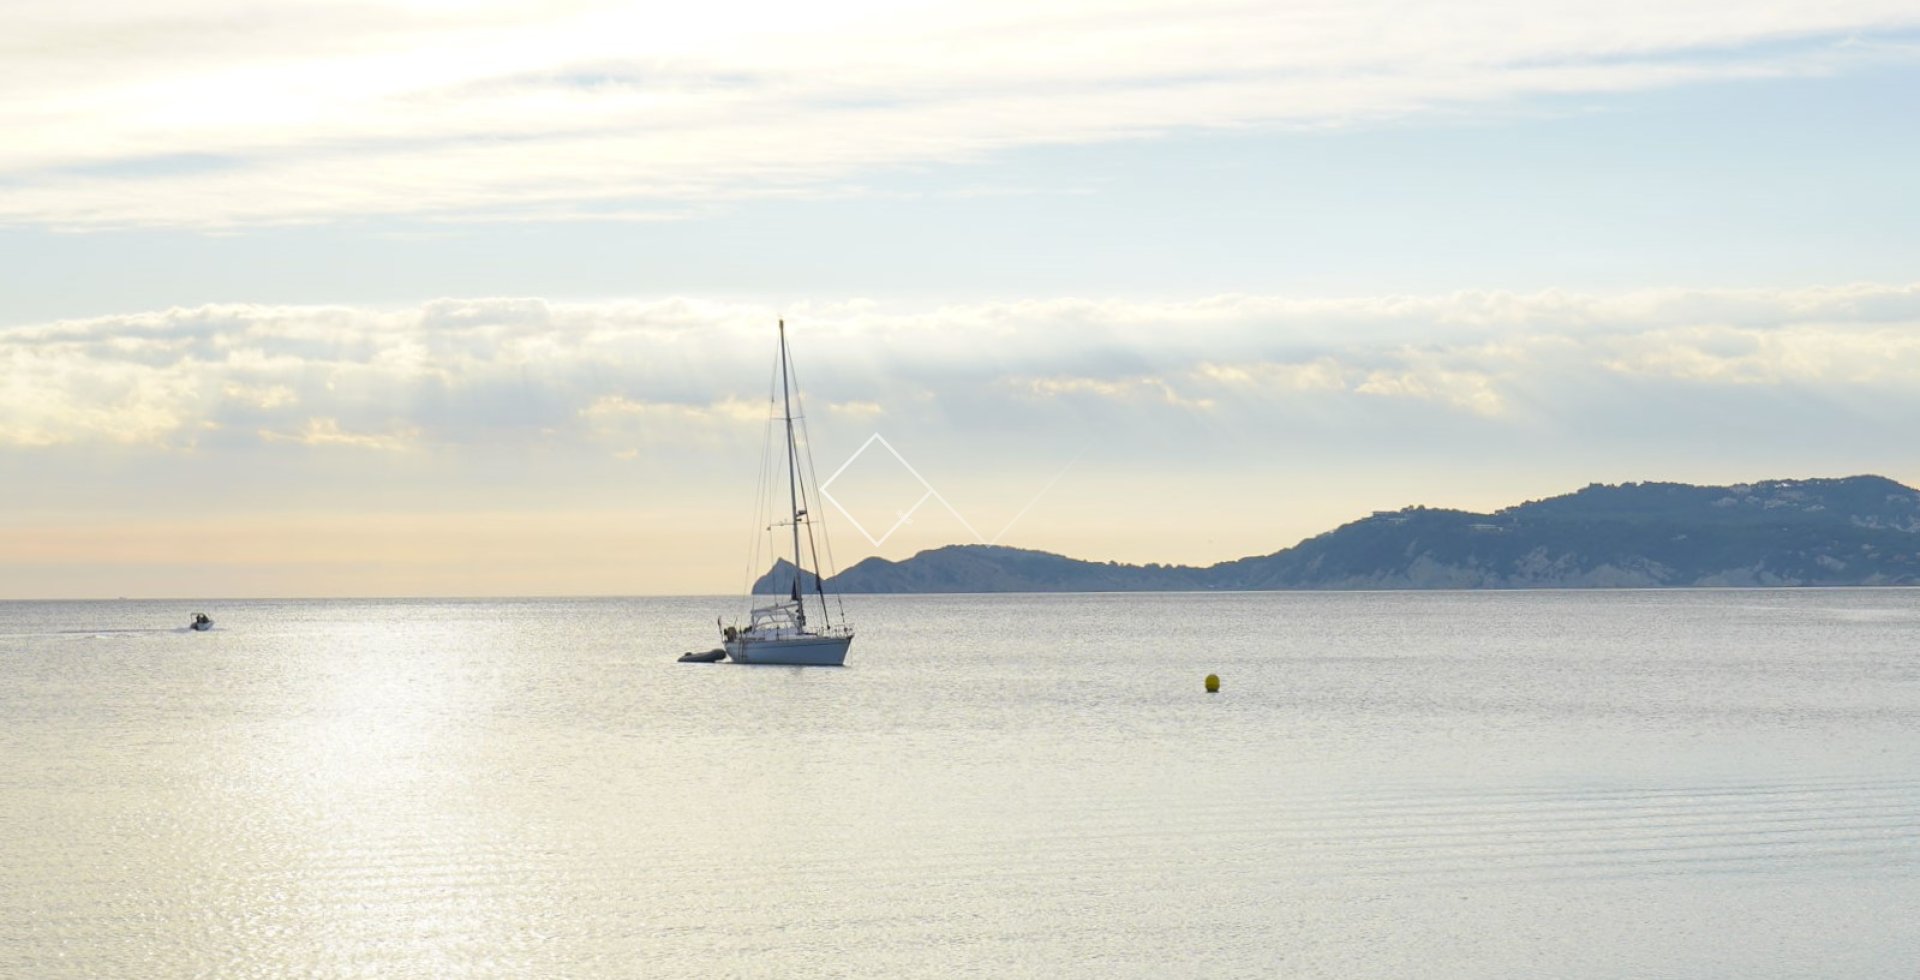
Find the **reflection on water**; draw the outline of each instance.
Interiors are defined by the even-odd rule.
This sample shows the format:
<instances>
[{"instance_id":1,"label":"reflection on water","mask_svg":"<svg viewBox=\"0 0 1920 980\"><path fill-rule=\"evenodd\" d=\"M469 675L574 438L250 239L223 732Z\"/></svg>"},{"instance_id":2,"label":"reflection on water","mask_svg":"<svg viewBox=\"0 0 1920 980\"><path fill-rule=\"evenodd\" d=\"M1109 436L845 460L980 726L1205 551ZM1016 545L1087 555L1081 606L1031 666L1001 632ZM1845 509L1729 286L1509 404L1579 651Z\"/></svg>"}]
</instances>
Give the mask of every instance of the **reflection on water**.
<instances>
[{"instance_id":1,"label":"reflection on water","mask_svg":"<svg viewBox=\"0 0 1920 980\"><path fill-rule=\"evenodd\" d=\"M1797 592L895 597L849 603L864 630L846 670L677 665L674 655L705 643L712 600L223 603L211 634L174 629L181 611L159 603L0 603L0 872L0 976L899 974L1421 976L1548 975L1907 976L1920 951L1920 593ZM1222 694L1202 693L1204 674L1221 674Z\"/></svg>"}]
</instances>

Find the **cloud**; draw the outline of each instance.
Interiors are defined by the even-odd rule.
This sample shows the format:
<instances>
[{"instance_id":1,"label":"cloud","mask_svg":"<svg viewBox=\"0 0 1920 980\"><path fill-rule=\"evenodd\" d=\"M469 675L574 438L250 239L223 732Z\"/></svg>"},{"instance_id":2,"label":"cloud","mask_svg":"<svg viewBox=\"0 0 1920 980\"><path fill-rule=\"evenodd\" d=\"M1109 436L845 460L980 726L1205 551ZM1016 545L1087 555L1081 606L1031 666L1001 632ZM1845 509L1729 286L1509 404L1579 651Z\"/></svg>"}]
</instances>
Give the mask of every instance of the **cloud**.
<instances>
[{"instance_id":1,"label":"cloud","mask_svg":"<svg viewBox=\"0 0 1920 980\"><path fill-rule=\"evenodd\" d=\"M1604 367L1621 373L1704 383L1776 386L1790 384L1819 385L1839 383L1872 387L1888 387L1920 383L1920 331L1911 323L1841 330L1803 326L1764 332L1719 325L1663 330L1621 340L1612 345Z\"/></svg>"},{"instance_id":2,"label":"cloud","mask_svg":"<svg viewBox=\"0 0 1920 980\"><path fill-rule=\"evenodd\" d=\"M707 405L695 405L638 401L619 396L603 396L581 411L582 416L592 421L603 422L624 419L656 419L677 424L718 422L760 424L770 418L766 404L752 404L736 399L727 399Z\"/></svg>"},{"instance_id":3,"label":"cloud","mask_svg":"<svg viewBox=\"0 0 1920 980\"><path fill-rule=\"evenodd\" d=\"M1702 416L1752 397L1794 394L1839 402L1874 399L1885 425L1920 405L1920 285L1861 285L1790 290L1669 290L1600 295L1554 291L1328 299L1225 295L1173 303L1069 298L900 310L863 300L794 304L786 309L805 397L844 427L878 424L945 431L1095 422L1123 413L1132 427L1253 426L1310 416L1329 433L1364 424L1581 428L1595 412L1667 391ZM756 305L685 299L570 304L508 297L436 301L414 309L226 305L57 322L0 330L0 447L145 446L164 450L329 447L400 451L429 447L568 446L599 454L727 445L757 437L771 410L774 311Z\"/></svg>"},{"instance_id":4,"label":"cloud","mask_svg":"<svg viewBox=\"0 0 1920 980\"><path fill-rule=\"evenodd\" d=\"M1085 395L1120 402L1147 402L1188 409L1203 411L1213 407L1212 399L1202 397L1187 397L1165 380L1150 375L1109 380L1080 377L1054 377L1030 378L1013 382L1012 386L1042 400Z\"/></svg>"},{"instance_id":5,"label":"cloud","mask_svg":"<svg viewBox=\"0 0 1920 980\"><path fill-rule=\"evenodd\" d=\"M242 404L263 410L272 410L297 403L298 397L291 388L284 385L250 385L231 381L223 387L222 392L225 397L238 404Z\"/></svg>"},{"instance_id":6,"label":"cloud","mask_svg":"<svg viewBox=\"0 0 1920 980\"><path fill-rule=\"evenodd\" d=\"M885 5L856 1L808 5L717 3L686 7L590 0L551 4L196 0L164 6L115 0L71 8L49 5L9 13L7 58L0 60L0 223L81 227L158 225L216 227L402 214L445 218L662 220L713 200L845 192L885 169L971 161L1023 146L1155 138L1190 129L1346 125L1572 93L1608 93L1707 81L1836 71L1867 60L1909 57L1901 47L1858 42L1920 26L1920 12L1903 0L1837 0L1742 6L1707 0L1631 0L1599 6L1551 0L1412 6L1381 0L1250 5L1235 0L1025 3L1002 0Z\"/></svg>"},{"instance_id":7,"label":"cloud","mask_svg":"<svg viewBox=\"0 0 1920 980\"><path fill-rule=\"evenodd\" d=\"M1298 363L1247 362L1222 364L1204 360L1192 370L1192 378L1198 384L1247 391L1287 391L1310 392L1342 390L1351 387L1352 371L1329 357L1321 357L1310 362Z\"/></svg>"},{"instance_id":8,"label":"cloud","mask_svg":"<svg viewBox=\"0 0 1920 980\"><path fill-rule=\"evenodd\" d=\"M876 402L868 401L848 401L827 404L828 411L844 418L870 421L886 415L885 409Z\"/></svg>"},{"instance_id":9,"label":"cloud","mask_svg":"<svg viewBox=\"0 0 1920 980\"><path fill-rule=\"evenodd\" d=\"M264 429L259 432L260 437L267 442L289 442L309 446L329 446L371 450L383 452L400 452L411 448L419 436L419 429L408 426L402 426L385 433L363 432L350 432L343 430L338 420L331 418L313 418L297 433L283 433Z\"/></svg>"},{"instance_id":10,"label":"cloud","mask_svg":"<svg viewBox=\"0 0 1920 980\"><path fill-rule=\"evenodd\" d=\"M757 437L764 432L773 413L769 401L755 402L729 397L703 404L638 400L620 395L604 395L595 399L578 413L596 440L622 447L613 451L620 458L640 458L646 449L688 446L714 448L740 444L743 436Z\"/></svg>"},{"instance_id":11,"label":"cloud","mask_svg":"<svg viewBox=\"0 0 1920 980\"><path fill-rule=\"evenodd\" d=\"M1506 410L1506 405L1493 378L1483 373L1440 369L1428 371L1412 370L1391 371L1381 370L1371 372L1364 381L1351 389L1356 393L1427 401L1489 417L1502 415Z\"/></svg>"}]
</instances>

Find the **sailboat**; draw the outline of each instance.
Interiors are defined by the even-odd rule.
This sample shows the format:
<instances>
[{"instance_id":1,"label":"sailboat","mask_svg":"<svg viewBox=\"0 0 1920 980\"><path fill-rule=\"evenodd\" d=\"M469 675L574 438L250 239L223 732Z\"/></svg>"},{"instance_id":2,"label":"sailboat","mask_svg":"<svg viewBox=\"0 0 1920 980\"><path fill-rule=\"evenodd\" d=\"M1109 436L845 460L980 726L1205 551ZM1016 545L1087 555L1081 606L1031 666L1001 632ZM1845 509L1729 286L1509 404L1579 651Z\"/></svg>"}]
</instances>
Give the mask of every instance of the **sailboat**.
<instances>
[{"instance_id":1,"label":"sailboat","mask_svg":"<svg viewBox=\"0 0 1920 980\"><path fill-rule=\"evenodd\" d=\"M785 519L766 526L769 535L788 528L791 548L791 581L785 595L763 605L753 605L766 597L749 594L749 618L746 626L722 626L723 647L728 658L735 663L813 666L842 666L855 633L841 610L837 623L830 608L820 569L821 547L825 542L825 527L809 518L808 503L817 497L809 446L796 433L796 421L804 428L804 415L795 415L794 405L798 399L783 319L779 323L778 382L780 416L770 417L769 437L776 421L784 431L785 474L773 474L771 453L763 470L763 498L779 495L768 481L787 483ZM810 583L812 595L807 595L804 586Z\"/></svg>"}]
</instances>

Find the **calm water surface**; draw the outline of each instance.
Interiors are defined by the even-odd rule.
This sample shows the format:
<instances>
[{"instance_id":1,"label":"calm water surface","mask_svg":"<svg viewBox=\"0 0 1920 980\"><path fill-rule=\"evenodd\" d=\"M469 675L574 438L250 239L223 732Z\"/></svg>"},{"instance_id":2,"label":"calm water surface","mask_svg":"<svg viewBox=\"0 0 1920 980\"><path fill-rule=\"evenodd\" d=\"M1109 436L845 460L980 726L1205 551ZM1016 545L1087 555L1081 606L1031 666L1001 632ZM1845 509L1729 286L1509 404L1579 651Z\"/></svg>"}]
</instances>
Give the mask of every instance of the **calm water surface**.
<instances>
[{"instance_id":1,"label":"calm water surface","mask_svg":"<svg viewBox=\"0 0 1920 980\"><path fill-rule=\"evenodd\" d=\"M845 670L674 664L680 650L707 647L720 599L201 602L220 624L207 635L183 630L185 603L0 603L0 976L639 976L728 975L1912 977L1920 960L1920 591L1853 591L885 597L848 600L861 632Z\"/></svg>"}]
</instances>

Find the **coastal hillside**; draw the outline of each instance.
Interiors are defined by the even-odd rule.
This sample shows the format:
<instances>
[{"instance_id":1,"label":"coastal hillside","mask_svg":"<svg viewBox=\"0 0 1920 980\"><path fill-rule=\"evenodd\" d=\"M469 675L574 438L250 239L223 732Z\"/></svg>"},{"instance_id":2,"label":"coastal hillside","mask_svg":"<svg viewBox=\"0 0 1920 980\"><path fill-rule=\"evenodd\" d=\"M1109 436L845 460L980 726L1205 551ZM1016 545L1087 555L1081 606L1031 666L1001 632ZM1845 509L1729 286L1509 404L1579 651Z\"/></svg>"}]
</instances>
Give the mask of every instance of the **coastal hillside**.
<instances>
[{"instance_id":1,"label":"coastal hillside","mask_svg":"<svg viewBox=\"0 0 1920 980\"><path fill-rule=\"evenodd\" d=\"M929 550L899 562L870 557L828 580L829 588L848 593L924 593L1220 590L1920 585L1920 491L1876 475L1835 479L1775 480L1722 487L1663 483L1595 484L1572 493L1483 513L1415 506L1365 517L1277 552L1203 567L1101 563L1003 546L963 545ZM784 564L762 578L755 591L782 591L793 570Z\"/></svg>"}]
</instances>

